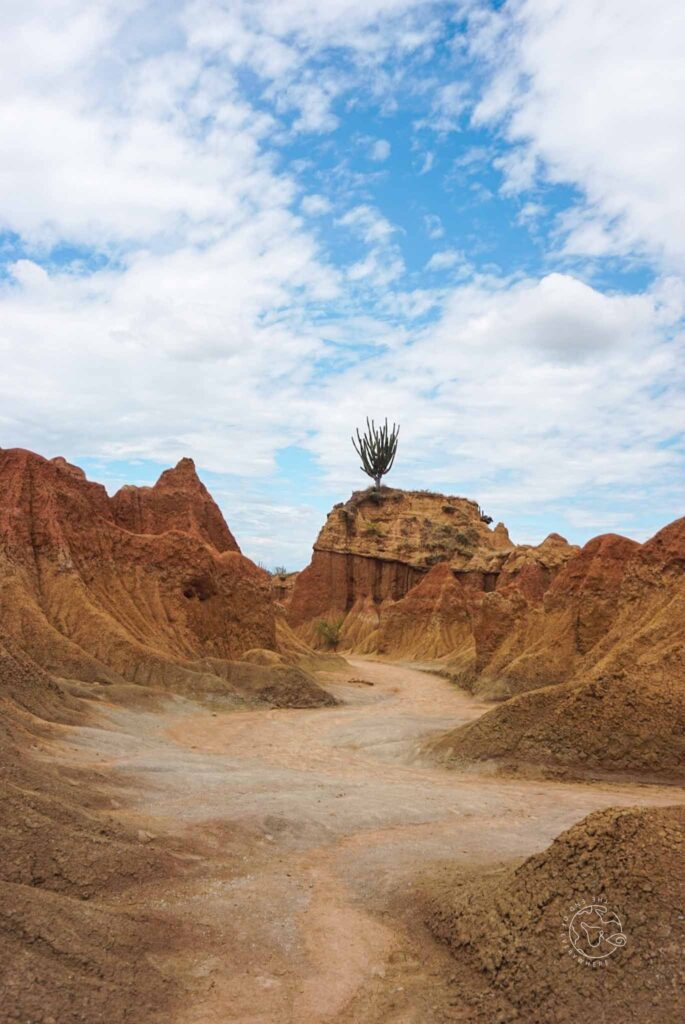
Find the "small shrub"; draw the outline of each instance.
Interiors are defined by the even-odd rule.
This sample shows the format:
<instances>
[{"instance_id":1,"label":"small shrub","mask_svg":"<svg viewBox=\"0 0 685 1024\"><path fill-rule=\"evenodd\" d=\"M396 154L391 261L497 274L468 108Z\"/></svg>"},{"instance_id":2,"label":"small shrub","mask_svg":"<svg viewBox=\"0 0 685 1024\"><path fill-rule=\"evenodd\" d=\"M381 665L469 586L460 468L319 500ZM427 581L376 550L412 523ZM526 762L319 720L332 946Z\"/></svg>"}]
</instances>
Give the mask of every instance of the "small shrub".
<instances>
[{"instance_id":1,"label":"small shrub","mask_svg":"<svg viewBox=\"0 0 685 1024\"><path fill-rule=\"evenodd\" d=\"M371 488L366 493L365 497L373 503L377 505L382 504L385 498L384 492L379 489Z\"/></svg>"},{"instance_id":2,"label":"small shrub","mask_svg":"<svg viewBox=\"0 0 685 1024\"><path fill-rule=\"evenodd\" d=\"M336 650L340 642L341 638L342 627L344 622L344 616L342 616L333 621L325 620L319 620L316 625L316 631L318 635L331 649Z\"/></svg>"},{"instance_id":3,"label":"small shrub","mask_svg":"<svg viewBox=\"0 0 685 1024\"><path fill-rule=\"evenodd\" d=\"M277 576L286 576L288 571L286 567L282 566L275 566L272 571L272 575Z\"/></svg>"},{"instance_id":4,"label":"small shrub","mask_svg":"<svg viewBox=\"0 0 685 1024\"><path fill-rule=\"evenodd\" d=\"M445 560L444 555L436 553L430 555L425 558L425 564L431 567Z\"/></svg>"},{"instance_id":5,"label":"small shrub","mask_svg":"<svg viewBox=\"0 0 685 1024\"><path fill-rule=\"evenodd\" d=\"M382 529L380 525L375 522L371 521L366 523L364 527L364 532L371 536L378 536L382 535Z\"/></svg>"}]
</instances>

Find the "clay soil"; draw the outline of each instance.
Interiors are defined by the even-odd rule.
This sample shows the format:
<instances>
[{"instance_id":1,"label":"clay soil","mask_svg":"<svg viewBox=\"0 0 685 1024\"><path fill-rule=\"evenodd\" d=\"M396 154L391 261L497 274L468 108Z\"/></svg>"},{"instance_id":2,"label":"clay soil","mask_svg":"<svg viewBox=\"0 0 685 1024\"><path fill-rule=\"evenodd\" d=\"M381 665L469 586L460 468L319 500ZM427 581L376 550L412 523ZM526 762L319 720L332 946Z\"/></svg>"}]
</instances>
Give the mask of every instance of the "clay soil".
<instances>
[{"instance_id":1,"label":"clay soil","mask_svg":"<svg viewBox=\"0 0 685 1024\"><path fill-rule=\"evenodd\" d=\"M515 1019L510 1006L482 972L459 961L428 931L425 888L432 872L443 881L446 863L458 880L509 869L548 847L554 838L593 811L630 806L659 807L685 802L681 789L656 785L566 782L496 777L484 767L452 771L427 761L422 751L428 736L476 719L487 707L442 678L403 666L350 658L350 672L322 679L341 704L331 708L234 710L218 698L212 703L167 696L130 704L92 702L88 724L65 725L36 755L56 777L97 780L98 802L88 808L106 830L122 830L160 871L145 870L124 879L110 876L62 898L29 884L12 885L2 898L11 926L2 953L9 996L0 1003L0 1021L164 1024L430 1024Z\"/></svg>"}]
</instances>

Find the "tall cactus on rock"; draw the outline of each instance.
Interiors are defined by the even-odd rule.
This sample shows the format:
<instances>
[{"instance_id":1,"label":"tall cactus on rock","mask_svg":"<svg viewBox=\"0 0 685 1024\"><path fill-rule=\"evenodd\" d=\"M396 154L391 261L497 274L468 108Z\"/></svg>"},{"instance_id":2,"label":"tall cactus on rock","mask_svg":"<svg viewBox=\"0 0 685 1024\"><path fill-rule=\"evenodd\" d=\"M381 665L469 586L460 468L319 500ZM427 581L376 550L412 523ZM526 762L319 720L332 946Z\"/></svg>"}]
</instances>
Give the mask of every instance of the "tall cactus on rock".
<instances>
[{"instance_id":1,"label":"tall cactus on rock","mask_svg":"<svg viewBox=\"0 0 685 1024\"><path fill-rule=\"evenodd\" d=\"M359 429L356 430L356 439L352 437L353 445L362 462L361 470L374 480L376 488L380 488L382 477L389 472L393 465L397 449L399 430L399 426L393 423L392 430L389 429L387 418L383 426L376 428L375 421L366 419L367 429L361 436Z\"/></svg>"}]
</instances>

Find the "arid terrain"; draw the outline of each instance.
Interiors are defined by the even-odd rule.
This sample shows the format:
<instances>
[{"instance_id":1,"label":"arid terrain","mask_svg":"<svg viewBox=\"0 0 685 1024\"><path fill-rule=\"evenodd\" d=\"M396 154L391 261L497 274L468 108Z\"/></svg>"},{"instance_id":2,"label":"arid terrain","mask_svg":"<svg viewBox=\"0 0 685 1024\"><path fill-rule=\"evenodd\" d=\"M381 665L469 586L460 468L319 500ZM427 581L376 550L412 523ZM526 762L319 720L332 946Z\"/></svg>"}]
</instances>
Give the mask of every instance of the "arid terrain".
<instances>
[{"instance_id":1,"label":"arid terrain","mask_svg":"<svg viewBox=\"0 0 685 1024\"><path fill-rule=\"evenodd\" d=\"M327 677L331 690L344 704L334 709L236 711L219 700L209 708L179 697L124 708L102 702L89 726L68 726L42 755L52 772L94 778L100 798L99 820L129 829L144 854L167 857L159 878L96 878L86 903L77 897L65 902L116 922L119 948L109 947L110 962L105 980L93 948L75 955L70 920L63 912L51 923L49 945L44 938L14 965L20 990L5 959L6 988L24 1009L17 1017L0 1010L6 1020L113 1021L172 1021L178 1024L355 1021L431 1022L511 1018L487 1015L507 1012L507 1000L488 990L477 972L455 962L427 928L426 876L446 865L467 878L543 851L556 835L590 813L609 807L657 807L685 801L682 795L667 787L506 780L478 772L456 773L433 765L422 755L422 741L437 730L479 717L485 707L441 678L405 667L352 659L350 670ZM140 1009L138 985L149 985L161 1002ZM82 993L101 985L108 996L89 1010ZM4 905L4 927L16 927L17 915ZM132 960L144 963L143 974L131 970ZM558 948L556 930L549 941Z\"/></svg>"},{"instance_id":2,"label":"arid terrain","mask_svg":"<svg viewBox=\"0 0 685 1024\"><path fill-rule=\"evenodd\" d=\"M0 1021L22 1024L357 1024L505 1023L563 1024L591 1009L599 1024L675 1024L683 1018L685 917L682 857L685 847L683 632L685 520L677 520L643 545L609 535L579 549L553 534L537 547L513 545L501 523L493 529L475 502L421 492L362 492L332 511L307 570L275 579L245 557L188 459L147 488L126 487L112 497L64 460L0 449L0 711L1 798ZM569 912L597 900L585 942L608 953L600 971L569 948Z\"/></svg>"}]
</instances>

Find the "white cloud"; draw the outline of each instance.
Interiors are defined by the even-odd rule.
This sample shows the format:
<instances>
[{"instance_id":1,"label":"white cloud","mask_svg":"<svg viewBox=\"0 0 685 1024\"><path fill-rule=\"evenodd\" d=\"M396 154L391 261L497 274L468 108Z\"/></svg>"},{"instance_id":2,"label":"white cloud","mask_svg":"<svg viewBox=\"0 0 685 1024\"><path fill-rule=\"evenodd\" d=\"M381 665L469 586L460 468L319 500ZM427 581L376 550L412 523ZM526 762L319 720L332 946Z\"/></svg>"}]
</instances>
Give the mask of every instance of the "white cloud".
<instances>
[{"instance_id":1,"label":"white cloud","mask_svg":"<svg viewBox=\"0 0 685 1024\"><path fill-rule=\"evenodd\" d=\"M394 239L397 229L377 209L365 204L360 204L347 212L338 222L342 226L348 228L370 248L362 259L355 262L348 268L348 277L351 281L382 289L401 277L405 269L404 261Z\"/></svg>"},{"instance_id":2,"label":"white cloud","mask_svg":"<svg viewBox=\"0 0 685 1024\"><path fill-rule=\"evenodd\" d=\"M489 61L494 76L475 114L479 122L504 117L507 137L520 147L502 161L509 189L527 188L541 169L549 180L577 184L587 199L576 225L570 220L566 251L594 254L648 251L668 267L685 267L685 59L685 7L680 0L658 0L650 5L638 0L515 0L484 21L482 9L478 16L481 29L473 41L476 57Z\"/></svg>"},{"instance_id":3,"label":"white cloud","mask_svg":"<svg viewBox=\"0 0 685 1024\"><path fill-rule=\"evenodd\" d=\"M332 210L332 204L325 196L318 194L311 194L304 197L301 202L302 211L309 216L315 216L324 215Z\"/></svg>"},{"instance_id":4,"label":"white cloud","mask_svg":"<svg viewBox=\"0 0 685 1024\"><path fill-rule=\"evenodd\" d=\"M227 55L233 64L247 66L272 85L269 95L280 104L280 109L297 108L301 112L294 125L297 131L327 132L334 129L339 121L332 110L333 102L352 86L359 89L360 81L366 81L368 90L375 92L387 86L392 97L392 82L386 82L380 68L391 57L399 59L429 49L440 30L440 20L432 13L439 5L433 0L318 0L235 0L227 4L217 0L195 0L185 6L183 18L191 45L206 54ZM322 53L345 50L345 73L322 72ZM312 60L318 63L314 71L308 66Z\"/></svg>"},{"instance_id":5,"label":"white cloud","mask_svg":"<svg viewBox=\"0 0 685 1024\"><path fill-rule=\"evenodd\" d=\"M428 173L432 170L435 160L435 153L432 151L428 151L424 154L422 163L418 172L420 176Z\"/></svg>"},{"instance_id":6,"label":"white cloud","mask_svg":"<svg viewBox=\"0 0 685 1024\"><path fill-rule=\"evenodd\" d=\"M339 219L339 224L349 228L368 244L387 242L397 229L377 210L367 204L360 204L350 210Z\"/></svg>"},{"instance_id":7,"label":"white cloud","mask_svg":"<svg viewBox=\"0 0 685 1024\"><path fill-rule=\"evenodd\" d=\"M516 217L516 222L521 225L533 225L547 212L544 204L533 202L527 202L523 204Z\"/></svg>"},{"instance_id":8,"label":"white cloud","mask_svg":"<svg viewBox=\"0 0 685 1024\"><path fill-rule=\"evenodd\" d=\"M369 153L370 159L376 162L383 162L389 158L391 151L390 143L384 139L379 139L374 141L370 147Z\"/></svg>"},{"instance_id":9,"label":"white cloud","mask_svg":"<svg viewBox=\"0 0 685 1024\"><path fill-rule=\"evenodd\" d=\"M317 406L317 430L310 443L337 486L355 481L345 442L350 427L370 412L402 422L402 453L394 474L397 485L450 484L511 513L538 513L576 496L620 490L617 508L651 510L655 492L666 494L665 479L672 475L671 503L681 490L682 455L666 445L676 432L685 429L681 390L685 379L684 338L670 339L679 310L678 300L664 304L659 294L607 296L568 275L552 274L540 280L510 281L486 280L458 287L447 296L440 319L391 352L377 355L328 383Z\"/></svg>"},{"instance_id":10,"label":"white cloud","mask_svg":"<svg viewBox=\"0 0 685 1024\"><path fill-rule=\"evenodd\" d=\"M445 232L442 222L439 216L434 214L427 214L423 219L425 231L429 238L436 239L443 237Z\"/></svg>"},{"instance_id":11,"label":"white cloud","mask_svg":"<svg viewBox=\"0 0 685 1024\"><path fill-rule=\"evenodd\" d=\"M431 130L441 134L449 133L460 130L462 117L468 108L468 89L466 83L462 81L455 81L448 84L438 86L434 92L430 117L416 121L416 127Z\"/></svg>"},{"instance_id":12,"label":"white cloud","mask_svg":"<svg viewBox=\"0 0 685 1024\"><path fill-rule=\"evenodd\" d=\"M426 264L426 269L430 271L438 271L452 268L463 261L463 256L454 250L443 250L433 254Z\"/></svg>"}]
</instances>

